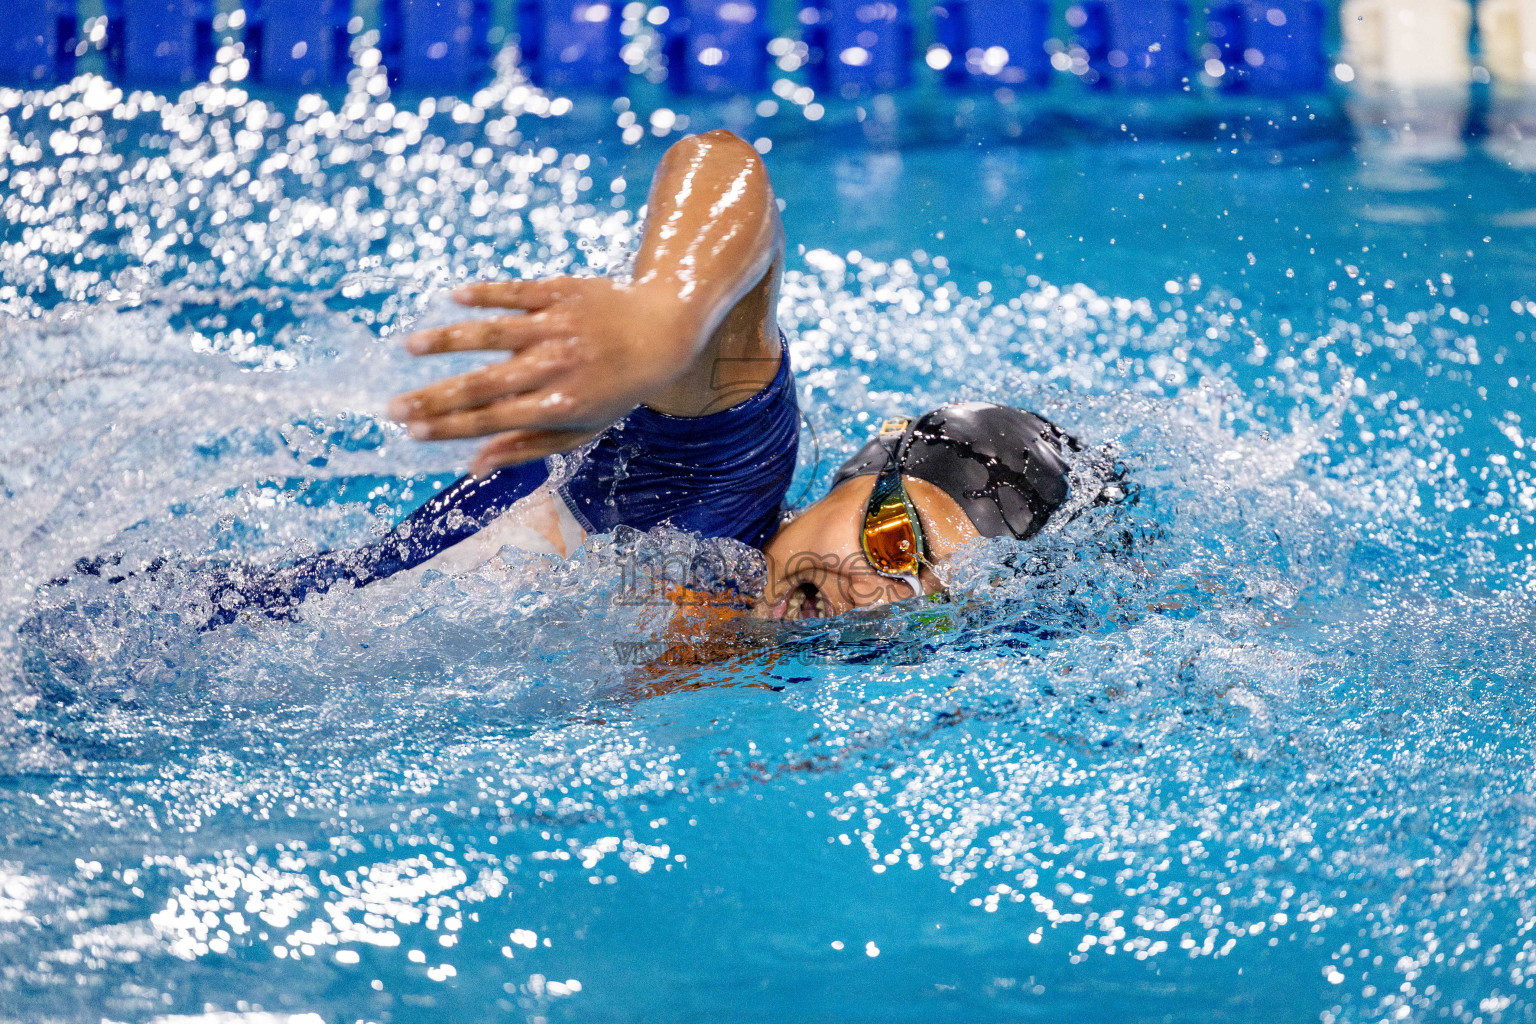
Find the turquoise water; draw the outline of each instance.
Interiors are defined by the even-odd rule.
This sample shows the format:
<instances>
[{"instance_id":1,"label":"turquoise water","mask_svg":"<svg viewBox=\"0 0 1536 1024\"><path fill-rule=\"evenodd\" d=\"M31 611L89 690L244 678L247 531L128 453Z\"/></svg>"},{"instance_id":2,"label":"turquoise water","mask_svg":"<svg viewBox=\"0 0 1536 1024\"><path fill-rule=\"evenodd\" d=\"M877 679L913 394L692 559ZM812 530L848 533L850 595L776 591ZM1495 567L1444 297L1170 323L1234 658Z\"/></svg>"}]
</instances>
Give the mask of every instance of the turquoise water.
<instances>
[{"instance_id":1,"label":"turquoise water","mask_svg":"<svg viewBox=\"0 0 1536 1024\"><path fill-rule=\"evenodd\" d=\"M1415 167L1325 136L1224 129L1007 143L1008 131L914 133L885 148L854 122L697 110L766 140L793 250L782 306L808 421L797 495L808 499L882 416L961 396L1036 407L1129 466L1143 491L1136 507L1087 512L1023 545L995 542L951 567L951 607L898 610L781 633L729 633L723 661L679 638L637 566L705 566L708 577L754 578L752 552L674 535L596 539L569 565L526 555L473 575L327 595L290 624L252 621L200 634L196 591L178 577L44 587L84 554L268 560L363 540L464 464L468 448L415 445L382 416L385 398L454 364L411 362L394 343L403 328L448 317L443 289L463 277L624 268L650 168L671 136L622 143L625 111L583 107L552 117L545 98L504 81L457 110L390 103L368 74L325 103L205 87L170 101L84 82L48 95L2 92L0 466L6 571L0 584L0 1018L18 1021L420 1021L1523 1020L1535 1015L1532 747L1532 482L1523 430L1536 405L1532 373L1536 200L1530 179L1474 148L1459 162ZM643 663L670 646L703 665Z\"/></svg>"}]
</instances>

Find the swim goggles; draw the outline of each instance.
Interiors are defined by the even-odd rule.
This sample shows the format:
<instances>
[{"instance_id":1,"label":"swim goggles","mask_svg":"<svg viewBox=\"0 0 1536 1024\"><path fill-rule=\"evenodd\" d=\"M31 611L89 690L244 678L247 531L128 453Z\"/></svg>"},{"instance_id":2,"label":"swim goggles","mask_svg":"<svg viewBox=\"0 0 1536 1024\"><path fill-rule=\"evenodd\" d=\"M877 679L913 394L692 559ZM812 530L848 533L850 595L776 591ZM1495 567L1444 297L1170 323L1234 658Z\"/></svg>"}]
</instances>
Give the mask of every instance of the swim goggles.
<instances>
[{"instance_id":1,"label":"swim goggles","mask_svg":"<svg viewBox=\"0 0 1536 1024\"><path fill-rule=\"evenodd\" d=\"M888 456L885 466L878 474L865 510L861 538L862 550L871 567L882 577L905 581L913 590L914 596L922 596L923 591L918 576L921 566L928 561L921 522L906 490L901 473L901 466L911 438L910 428L913 422L909 417L886 420L878 434L883 439L900 433L900 442L887 446Z\"/></svg>"}]
</instances>

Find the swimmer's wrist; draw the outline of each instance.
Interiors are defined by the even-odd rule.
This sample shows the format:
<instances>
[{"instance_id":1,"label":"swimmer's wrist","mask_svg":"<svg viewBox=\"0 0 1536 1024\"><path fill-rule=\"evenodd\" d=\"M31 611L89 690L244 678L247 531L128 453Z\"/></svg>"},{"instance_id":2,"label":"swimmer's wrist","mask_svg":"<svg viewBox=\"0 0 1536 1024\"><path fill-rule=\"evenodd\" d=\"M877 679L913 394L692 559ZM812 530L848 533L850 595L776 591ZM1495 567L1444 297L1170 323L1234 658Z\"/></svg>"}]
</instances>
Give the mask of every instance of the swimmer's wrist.
<instances>
[{"instance_id":1,"label":"swimmer's wrist","mask_svg":"<svg viewBox=\"0 0 1536 1024\"><path fill-rule=\"evenodd\" d=\"M637 313L645 327L643 332L653 340L646 354L659 360L660 364L680 373L693 363L705 349L711 329L709 311L702 304L682 294L684 290L676 280L654 279L630 286L640 303Z\"/></svg>"}]
</instances>

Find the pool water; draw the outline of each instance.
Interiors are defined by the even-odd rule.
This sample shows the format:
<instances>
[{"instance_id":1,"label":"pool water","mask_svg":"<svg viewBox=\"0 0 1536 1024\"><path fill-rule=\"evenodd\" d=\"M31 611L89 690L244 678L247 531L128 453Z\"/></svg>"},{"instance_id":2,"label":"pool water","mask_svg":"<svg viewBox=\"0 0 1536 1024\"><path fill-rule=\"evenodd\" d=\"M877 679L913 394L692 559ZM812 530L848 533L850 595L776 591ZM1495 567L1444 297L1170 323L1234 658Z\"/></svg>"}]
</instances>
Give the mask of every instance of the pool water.
<instances>
[{"instance_id":1,"label":"pool water","mask_svg":"<svg viewBox=\"0 0 1536 1024\"><path fill-rule=\"evenodd\" d=\"M360 71L349 94L301 99L206 87L169 99L84 79L48 94L0 92L0 463L5 569L0 586L0 1019L19 1021L476 1021L1523 1020L1536 1016L1532 561L1536 498L1524 432L1535 409L1536 196L1530 179L1473 148L1462 161L1421 167L1311 136L1252 132L1252 111L1209 131L1029 143L963 130L882 147L853 126L695 109L693 128L720 118L765 141L792 246L783 304L807 422L796 498L807 501L883 416L963 396L1035 407L1132 470L1140 502L1065 518L1032 542L983 544L950 566L953 603L870 615L689 648L650 572L752 581L761 568L747 549L670 534L596 538L570 564L514 554L496 570L329 594L289 621L198 632L197 561L272 560L364 540L454 475L470 448L414 444L382 416L388 395L475 359L412 362L396 346L402 329L451 317L443 290L464 277L624 269L650 169L672 135L622 143L623 113L581 104L565 115L509 77L465 104L398 102ZM153 578L45 585L100 552L173 563Z\"/></svg>"}]
</instances>

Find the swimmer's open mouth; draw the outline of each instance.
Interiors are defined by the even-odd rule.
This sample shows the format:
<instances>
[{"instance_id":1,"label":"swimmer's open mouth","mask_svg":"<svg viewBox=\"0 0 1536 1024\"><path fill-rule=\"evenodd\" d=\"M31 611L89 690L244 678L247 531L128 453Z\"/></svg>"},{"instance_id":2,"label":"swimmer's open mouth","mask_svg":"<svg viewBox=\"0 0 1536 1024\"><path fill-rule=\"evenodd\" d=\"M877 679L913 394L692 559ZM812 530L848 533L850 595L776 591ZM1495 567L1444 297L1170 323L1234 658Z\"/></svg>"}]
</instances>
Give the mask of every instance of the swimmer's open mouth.
<instances>
[{"instance_id":1,"label":"swimmer's open mouth","mask_svg":"<svg viewBox=\"0 0 1536 1024\"><path fill-rule=\"evenodd\" d=\"M832 613L830 606L817 587L809 582L803 582L791 591L775 610L775 618L794 620L831 617Z\"/></svg>"}]
</instances>

